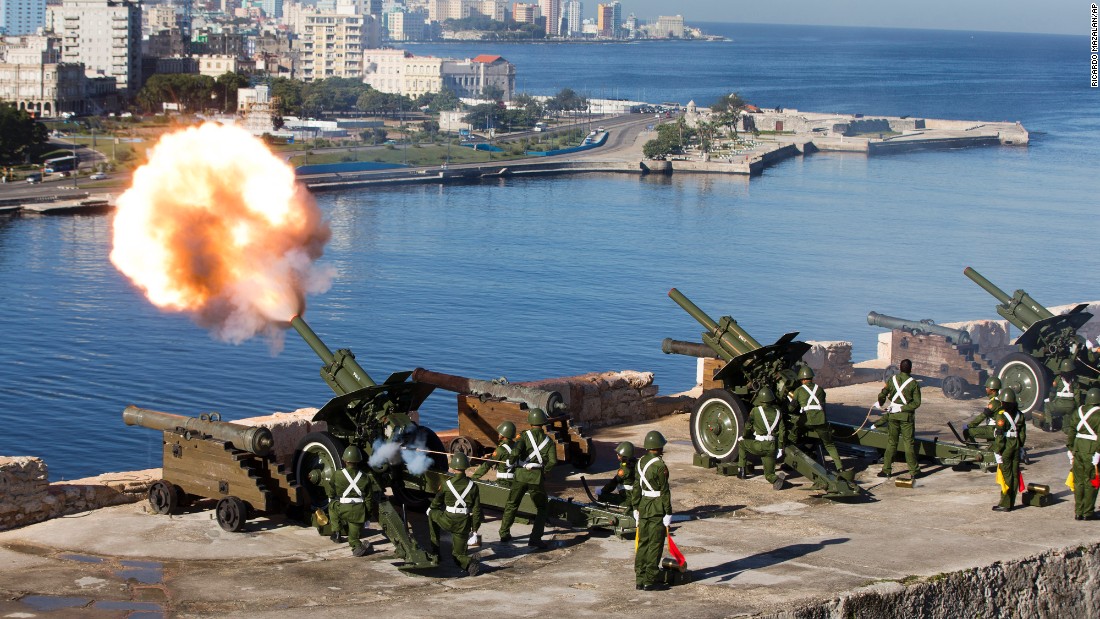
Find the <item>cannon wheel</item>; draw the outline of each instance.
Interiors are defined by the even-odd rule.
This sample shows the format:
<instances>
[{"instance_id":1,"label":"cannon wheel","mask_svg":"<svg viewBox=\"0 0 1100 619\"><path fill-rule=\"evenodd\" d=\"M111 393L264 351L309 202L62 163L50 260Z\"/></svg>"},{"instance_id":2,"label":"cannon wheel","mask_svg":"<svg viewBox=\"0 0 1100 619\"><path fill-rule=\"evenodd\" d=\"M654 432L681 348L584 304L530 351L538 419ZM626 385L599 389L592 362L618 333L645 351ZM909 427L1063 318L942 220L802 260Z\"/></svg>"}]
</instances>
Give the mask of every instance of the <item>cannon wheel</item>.
<instances>
[{"instance_id":1,"label":"cannon wheel","mask_svg":"<svg viewBox=\"0 0 1100 619\"><path fill-rule=\"evenodd\" d=\"M884 383L889 381L891 377L899 373L899 368L896 364L891 364L883 370L882 379Z\"/></svg>"},{"instance_id":2,"label":"cannon wheel","mask_svg":"<svg viewBox=\"0 0 1100 619\"><path fill-rule=\"evenodd\" d=\"M217 504L215 509L216 519L223 530L230 532L237 532L242 531L249 514L248 504L241 499L235 496L228 496L221 499Z\"/></svg>"},{"instance_id":3,"label":"cannon wheel","mask_svg":"<svg viewBox=\"0 0 1100 619\"><path fill-rule=\"evenodd\" d=\"M711 389L704 392L693 408L690 419L690 427L692 443L697 452L723 462L733 461L737 454L738 441L747 419L747 409L740 399L725 389Z\"/></svg>"},{"instance_id":4,"label":"cannon wheel","mask_svg":"<svg viewBox=\"0 0 1100 619\"><path fill-rule=\"evenodd\" d=\"M422 509L427 507L433 497L428 493L412 488L407 487L400 478L391 488L395 500L411 509ZM435 432L421 425L417 430L415 437L406 443L421 446L429 451L444 452L444 447L442 441ZM447 457L441 454L425 454L431 463L429 468L438 471L446 471L448 467Z\"/></svg>"},{"instance_id":5,"label":"cannon wheel","mask_svg":"<svg viewBox=\"0 0 1100 619\"><path fill-rule=\"evenodd\" d=\"M1033 357L1021 352L1012 352L1001 360L996 371L996 376L1001 380L1003 388L1010 388L1016 392L1018 409L1026 415L1042 409L1043 403L1047 397L1053 380L1050 371Z\"/></svg>"},{"instance_id":6,"label":"cannon wheel","mask_svg":"<svg viewBox=\"0 0 1100 619\"><path fill-rule=\"evenodd\" d=\"M151 485L148 492L148 499L150 506L154 513L162 515L173 513L179 507L179 498L182 491L174 485L164 480L158 480Z\"/></svg>"},{"instance_id":7,"label":"cannon wheel","mask_svg":"<svg viewBox=\"0 0 1100 619\"><path fill-rule=\"evenodd\" d=\"M449 453L454 454L460 453L464 454L469 458L480 454L481 448L480 444L469 437L461 435L452 439L448 447Z\"/></svg>"},{"instance_id":8,"label":"cannon wheel","mask_svg":"<svg viewBox=\"0 0 1100 619\"><path fill-rule=\"evenodd\" d=\"M342 441L327 432L316 432L308 434L301 439L295 452L294 467L295 480L305 492L305 501L314 509L326 504L327 496L323 488L309 481L308 474L314 468L329 469L329 474L333 475L343 467L342 458L344 446Z\"/></svg>"},{"instance_id":9,"label":"cannon wheel","mask_svg":"<svg viewBox=\"0 0 1100 619\"><path fill-rule=\"evenodd\" d=\"M968 385L966 380L961 377L954 375L950 375L943 379L942 384L942 391L947 398L956 400L964 398L966 394Z\"/></svg>"}]
</instances>

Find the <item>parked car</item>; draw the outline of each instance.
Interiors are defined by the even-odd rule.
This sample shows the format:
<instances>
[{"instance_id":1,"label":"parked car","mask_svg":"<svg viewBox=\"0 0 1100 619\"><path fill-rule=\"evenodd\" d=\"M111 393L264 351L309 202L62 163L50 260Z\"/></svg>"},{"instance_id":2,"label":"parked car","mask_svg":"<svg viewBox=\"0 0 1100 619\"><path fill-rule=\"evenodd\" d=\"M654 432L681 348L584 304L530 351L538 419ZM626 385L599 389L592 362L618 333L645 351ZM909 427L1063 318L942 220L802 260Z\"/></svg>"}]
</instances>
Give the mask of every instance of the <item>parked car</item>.
<instances>
[{"instance_id":1,"label":"parked car","mask_svg":"<svg viewBox=\"0 0 1100 619\"><path fill-rule=\"evenodd\" d=\"M89 176L90 181L91 180L103 180L107 178L107 175L104 173L94 173Z\"/></svg>"},{"instance_id":2,"label":"parked car","mask_svg":"<svg viewBox=\"0 0 1100 619\"><path fill-rule=\"evenodd\" d=\"M31 184L35 184L41 182L42 178L42 174L34 173L36 174L31 174L26 177L26 182Z\"/></svg>"}]
</instances>

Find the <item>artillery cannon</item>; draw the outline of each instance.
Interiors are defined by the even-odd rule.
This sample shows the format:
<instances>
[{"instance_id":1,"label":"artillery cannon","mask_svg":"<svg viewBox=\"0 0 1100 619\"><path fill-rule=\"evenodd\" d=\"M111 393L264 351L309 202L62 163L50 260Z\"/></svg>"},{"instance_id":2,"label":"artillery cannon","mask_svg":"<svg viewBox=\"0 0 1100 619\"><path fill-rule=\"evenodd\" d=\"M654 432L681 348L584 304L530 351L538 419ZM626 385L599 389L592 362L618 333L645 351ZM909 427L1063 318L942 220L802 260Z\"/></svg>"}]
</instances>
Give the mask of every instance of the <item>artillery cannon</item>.
<instances>
[{"instance_id":1,"label":"artillery cannon","mask_svg":"<svg viewBox=\"0 0 1100 619\"><path fill-rule=\"evenodd\" d=\"M1044 405L1052 385L1054 375L1058 373L1063 362L1068 360L1075 364L1074 375L1083 389L1100 384L1100 372L1087 357L1085 338L1076 332L1093 317L1086 310L1088 304L1080 304L1061 315L1055 315L1022 290L1017 290L1010 296L970 267L965 267L964 274L1000 302L996 309L997 313L1023 332L1016 341L1017 350L1000 361L995 373L1004 386L1017 392L1019 410L1030 416L1045 428L1052 428L1052 422L1057 422L1057 414L1045 409Z\"/></svg>"},{"instance_id":2,"label":"artillery cannon","mask_svg":"<svg viewBox=\"0 0 1100 619\"><path fill-rule=\"evenodd\" d=\"M913 361L913 374L939 379L944 395L951 399L963 399L973 385L983 385L992 369L991 364L979 353L977 344L972 343L969 332L963 329L955 329L939 325L930 319L910 320L884 315L871 311L867 317L868 324L898 331L892 341L891 358L908 357ZM883 379L896 372L896 366L890 366Z\"/></svg>"},{"instance_id":3,"label":"artillery cannon","mask_svg":"<svg viewBox=\"0 0 1100 619\"><path fill-rule=\"evenodd\" d=\"M147 498L153 512L159 514L169 514L199 498L218 499L214 513L220 526L231 533L242 530L248 518L257 513L285 513L298 502L298 486L286 470L268 457L274 444L270 429L223 422L217 413L204 414L197 418L150 410L130 405L123 412L123 420L126 424L164 431L162 478L151 485Z\"/></svg>"},{"instance_id":4,"label":"artillery cannon","mask_svg":"<svg viewBox=\"0 0 1100 619\"><path fill-rule=\"evenodd\" d=\"M661 345L665 352L700 357L716 357L725 362L712 376L724 387L706 389L693 406L690 418L690 434L697 453L696 463L719 468L720 472L730 472L728 464L737 457L740 438L748 418L749 409L747 405L761 388L796 384L797 366L811 345L796 340L797 332L787 333L771 345L763 346L728 315L716 322L674 287L668 294L673 300L706 329L701 336L706 349L690 343L667 339ZM849 478L832 473L795 444L784 447L784 463L811 480L817 488L824 490L824 497L832 499L861 497L866 493Z\"/></svg>"},{"instance_id":5,"label":"artillery cannon","mask_svg":"<svg viewBox=\"0 0 1100 619\"><path fill-rule=\"evenodd\" d=\"M341 349L333 353L298 315L289 323L325 364L320 369L321 377L336 394L312 419L328 423L328 431L310 433L301 440L295 455L294 472L313 508L322 507L327 501L324 486L343 465L342 454L346 445L355 445L362 450L370 466L365 469L382 487L391 489L392 497L379 501L379 521L386 536L395 546L397 553L405 562L401 569L413 570L429 568L438 565L438 558L422 550L412 538L394 503L423 508L432 494L444 484L447 469L445 448L435 432L414 422L411 415L436 388L432 384L408 380L413 372L396 372L378 385L359 364L350 350ZM628 535L635 527L635 521L624 511L552 498L548 507L549 516L568 521L573 526L612 528L620 536ZM503 509L509 492L504 486L478 480L483 507ZM534 504L528 495L518 509L521 514L535 514ZM403 455L389 457L378 463L375 453L380 448ZM313 483L308 476L313 469L321 473L321 483ZM325 533L324 525L314 521L320 532ZM385 448L396 443L397 449Z\"/></svg>"},{"instance_id":6,"label":"artillery cannon","mask_svg":"<svg viewBox=\"0 0 1100 619\"><path fill-rule=\"evenodd\" d=\"M505 380L487 381L416 368L411 375L414 381L457 393L458 411L458 435L448 442L447 451L476 457L484 455L495 447L497 439L496 427L503 421L510 421L519 426L526 423L529 408L540 408L549 414L545 431L554 437L557 447L557 457L560 462L568 462L578 468L585 468L591 464L593 450L591 440L579 425L573 424L568 414L568 408L559 392L512 384Z\"/></svg>"},{"instance_id":7,"label":"artillery cannon","mask_svg":"<svg viewBox=\"0 0 1100 619\"><path fill-rule=\"evenodd\" d=\"M727 315L715 322L675 288L668 295L707 329L702 335L703 345L666 339L662 345L663 351L703 358L716 358L724 362L713 375L713 381L704 375L704 391L693 407L690 420L693 445L703 458L720 464L730 462L737 457L738 443L749 411L746 405L763 386L776 387L782 393L783 387L796 385L797 366L811 345L793 340L798 332L787 333L772 345L762 346ZM784 450L784 463L813 481L815 487L824 488L826 498L844 498L861 496L864 492L849 479L831 473L799 447L788 445ZM976 447L923 439L914 439L916 455L947 465L975 464L987 467L993 463L993 455ZM853 444L883 452L887 448L888 437L885 431L859 428L830 420L834 441ZM722 388L707 387L708 382L718 382ZM810 431L807 437L816 438Z\"/></svg>"}]
</instances>

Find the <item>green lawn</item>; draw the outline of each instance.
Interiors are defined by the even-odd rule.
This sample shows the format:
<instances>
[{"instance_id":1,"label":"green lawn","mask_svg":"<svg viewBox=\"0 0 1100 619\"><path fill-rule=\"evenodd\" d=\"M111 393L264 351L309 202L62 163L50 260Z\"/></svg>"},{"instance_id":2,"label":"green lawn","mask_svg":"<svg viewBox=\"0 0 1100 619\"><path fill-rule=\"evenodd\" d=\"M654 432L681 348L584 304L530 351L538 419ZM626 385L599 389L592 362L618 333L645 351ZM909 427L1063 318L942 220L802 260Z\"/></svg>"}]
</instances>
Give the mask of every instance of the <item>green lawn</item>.
<instances>
[{"instance_id":1,"label":"green lawn","mask_svg":"<svg viewBox=\"0 0 1100 619\"><path fill-rule=\"evenodd\" d=\"M490 161L490 151L476 151L470 148L451 145L449 152L446 145L433 144L417 147L412 145L404 146L361 148L348 152L330 152L292 157L289 162L293 166L361 161L402 164L402 162L414 167L439 165L448 160L454 164L484 162ZM507 152L491 153L492 160L505 160L525 157L522 153L517 153L507 145L503 145Z\"/></svg>"}]
</instances>

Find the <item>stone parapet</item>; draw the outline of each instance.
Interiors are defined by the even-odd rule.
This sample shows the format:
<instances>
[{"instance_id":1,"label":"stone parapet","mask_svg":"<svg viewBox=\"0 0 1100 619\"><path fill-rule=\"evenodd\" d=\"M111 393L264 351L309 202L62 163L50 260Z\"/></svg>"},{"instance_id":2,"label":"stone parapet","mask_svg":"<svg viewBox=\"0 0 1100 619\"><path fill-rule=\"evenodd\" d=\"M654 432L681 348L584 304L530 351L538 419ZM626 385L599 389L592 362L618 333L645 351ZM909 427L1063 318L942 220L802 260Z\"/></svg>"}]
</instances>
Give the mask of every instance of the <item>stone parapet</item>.
<instances>
[{"instance_id":1,"label":"stone parapet","mask_svg":"<svg viewBox=\"0 0 1100 619\"><path fill-rule=\"evenodd\" d=\"M811 348L803 357L803 361L813 369L815 374L815 382L823 387L828 388L853 384L855 376L855 372L852 360L852 343L845 341L814 341L806 343L811 344Z\"/></svg>"},{"instance_id":2,"label":"stone parapet","mask_svg":"<svg viewBox=\"0 0 1100 619\"><path fill-rule=\"evenodd\" d=\"M574 423L594 428L624 423L631 423L659 417L686 410L690 403L689 398L669 397L657 397L658 387L653 384L653 373L624 370L586 374L578 376L548 379L520 384L531 387L559 392L569 407L570 416Z\"/></svg>"}]
</instances>

